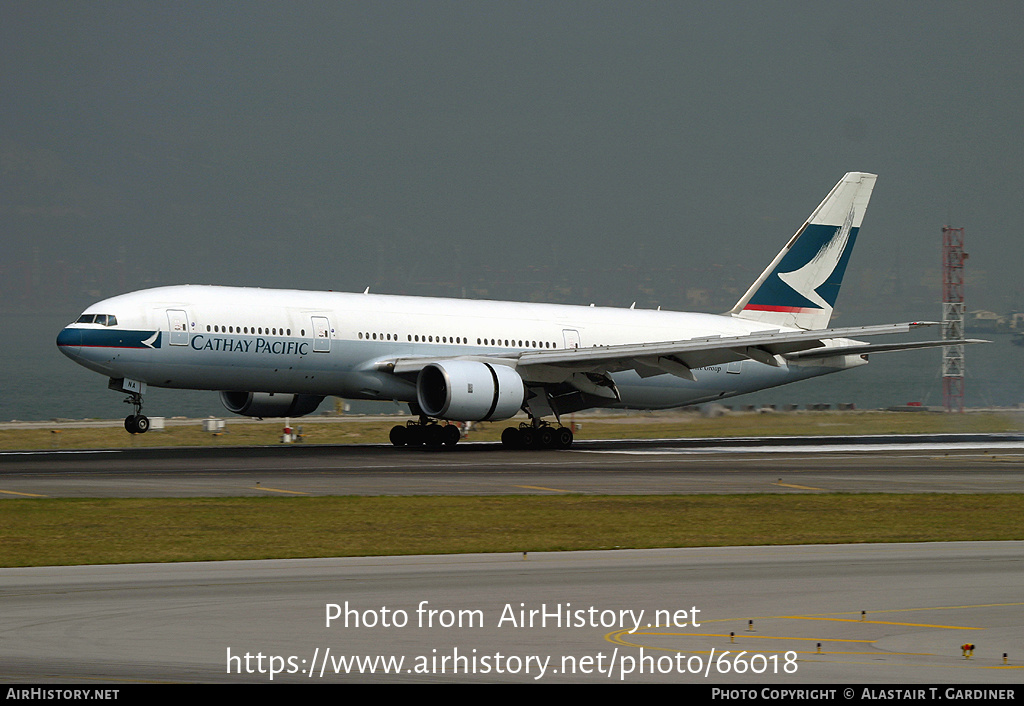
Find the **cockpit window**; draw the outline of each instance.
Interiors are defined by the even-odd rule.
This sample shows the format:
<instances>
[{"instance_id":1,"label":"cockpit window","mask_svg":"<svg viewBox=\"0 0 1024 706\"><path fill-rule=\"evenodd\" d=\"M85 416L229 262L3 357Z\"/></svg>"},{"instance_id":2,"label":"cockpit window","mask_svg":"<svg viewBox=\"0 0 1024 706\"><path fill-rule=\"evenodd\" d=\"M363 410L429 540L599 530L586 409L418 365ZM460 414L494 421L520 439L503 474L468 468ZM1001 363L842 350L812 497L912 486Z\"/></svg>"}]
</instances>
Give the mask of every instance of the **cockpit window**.
<instances>
[{"instance_id":1,"label":"cockpit window","mask_svg":"<svg viewBox=\"0 0 1024 706\"><path fill-rule=\"evenodd\" d=\"M83 314L77 321L76 323L91 323L107 326L117 326L117 320L114 315L94 314Z\"/></svg>"}]
</instances>

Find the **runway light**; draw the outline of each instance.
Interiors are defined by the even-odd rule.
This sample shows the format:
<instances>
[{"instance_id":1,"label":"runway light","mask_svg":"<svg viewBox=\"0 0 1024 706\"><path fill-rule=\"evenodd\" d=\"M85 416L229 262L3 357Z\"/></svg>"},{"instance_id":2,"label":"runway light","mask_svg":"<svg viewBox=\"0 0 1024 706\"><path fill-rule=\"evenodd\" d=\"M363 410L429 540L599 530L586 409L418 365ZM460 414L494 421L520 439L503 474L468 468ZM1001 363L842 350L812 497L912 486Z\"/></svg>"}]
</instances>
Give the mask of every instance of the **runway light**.
<instances>
[{"instance_id":1,"label":"runway light","mask_svg":"<svg viewBox=\"0 0 1024 706\"><path fill-rule=\"evenodd\" d=\"M730 634L730 642L734 644L735 639L735 635L734 631L731 631Z\"/></svg>"},{"instance_id":2,"label":"runway light","mask_svg":"<svg viewBox=\"0 0 1024 706\"><path fill-rule=\"evenodd\" d=\"M866 611L862 610L861 613L861 621L865 621L866 619Z\"/></svg>"},{"instance_id":3,"label":"runway light","mask_svg":"<svg viewBox=\"0 0 1024 706\"><path fill-rule=\"evenodd\" d=\"M819 641L817 644L817 654L822 654L821 649L821 644Z\"/></svg>"},{"instance_id":4,"label":"runway light","mask_svg":"<svg viewBox=\"0 0 1024 706\"><path fill-rule=\"evenodd\" d=\"M963 654L964 659L970 659L976 646L972 643L966 643L960 646Z\"/></svg>"},{"instance_id":5,"label":"runway light","mask_svg":"<svg viewBox=\"0 0 1024 706\"><path fill-rule=\"evenodd\" d=\"M748 631L754 631L753 624L753 620L749 620L748 623Z\"/></svg>"}]
</instances>

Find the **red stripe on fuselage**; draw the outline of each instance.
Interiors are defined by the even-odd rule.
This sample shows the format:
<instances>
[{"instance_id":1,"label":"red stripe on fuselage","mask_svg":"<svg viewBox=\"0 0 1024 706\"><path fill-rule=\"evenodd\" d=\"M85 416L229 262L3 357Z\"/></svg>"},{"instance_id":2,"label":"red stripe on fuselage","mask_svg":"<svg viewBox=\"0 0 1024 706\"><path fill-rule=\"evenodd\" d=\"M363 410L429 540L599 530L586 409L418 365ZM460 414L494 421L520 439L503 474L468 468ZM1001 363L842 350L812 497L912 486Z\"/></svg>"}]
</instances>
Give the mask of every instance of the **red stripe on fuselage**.
<instances>
[{"instance_id":1,"label":"red stripe on fuselage","mask_svg":"<svg viewBox=\"0 0 1024 706\"><path fill-rule=\"evenodd\" d=\"M775 312L800 313L821 311L819 308L808 308L785 306L757 305L748 305L743 310L771 311Z\"/></svg>"}]
</instances>

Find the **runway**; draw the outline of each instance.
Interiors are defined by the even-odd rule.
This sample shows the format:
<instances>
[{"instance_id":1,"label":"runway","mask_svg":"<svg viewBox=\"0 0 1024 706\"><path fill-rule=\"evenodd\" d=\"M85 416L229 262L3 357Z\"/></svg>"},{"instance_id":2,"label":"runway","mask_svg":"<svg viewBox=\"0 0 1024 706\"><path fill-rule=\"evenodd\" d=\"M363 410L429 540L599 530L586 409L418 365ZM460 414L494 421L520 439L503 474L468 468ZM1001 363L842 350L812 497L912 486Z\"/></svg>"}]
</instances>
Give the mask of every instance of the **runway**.
<instances>
[{"instance_id":1,"label":"runway","mask_svg":"<svg viewBox=\"0 0 1024 706\"><path fill-rule=\"evenodd\" d=\"M962 543L678 549L512 555L476 555L10 569L0 569L2 678L21 682L381 682L668 682L698 684L921 683L1020 684L1024 659L1024 542ZM975 643L974 657L964 660L959 645Z\"/></svg>"},{"instance_id":2,"label":"runway","mask_svg":"<svg viewBox=\"0 0 1024 706\"><path fill-rule=\"evenodd\" d=\"M1019 684L1024 660L1024 542L954 543L722 548L302 560L0 569L0 677L10 682L518 682L748 684ZM508 452L493 444L468 444L441 452L376 446L310 446L0 454L0 497L150 497L375 494L958 492L1023 492L1024 450L1018 437L981 438L895 439L736 440L584 442L567 452ZM971 660L960 653L965 641L977 645Z\"/></svg>"},{"instance_id":3,"label":"runway","mask_svg":"<svg viewBox=\"0 0 1024 706\"><path fill-rule=\"evenodd\" d=\"M507 451L498 444L462 444L450 450L414 449L366 445L336 446L287 446L105 450L88 452L8 452L0 454L0 498L37 497L158 497L302 495L462 495L574 493L615 494L809 492L1024 492L1024 443L1018 435L950 435L934 437L831 437L790 439L637 440L578 442L570 451Z\"/></svg>"}]
</instances>

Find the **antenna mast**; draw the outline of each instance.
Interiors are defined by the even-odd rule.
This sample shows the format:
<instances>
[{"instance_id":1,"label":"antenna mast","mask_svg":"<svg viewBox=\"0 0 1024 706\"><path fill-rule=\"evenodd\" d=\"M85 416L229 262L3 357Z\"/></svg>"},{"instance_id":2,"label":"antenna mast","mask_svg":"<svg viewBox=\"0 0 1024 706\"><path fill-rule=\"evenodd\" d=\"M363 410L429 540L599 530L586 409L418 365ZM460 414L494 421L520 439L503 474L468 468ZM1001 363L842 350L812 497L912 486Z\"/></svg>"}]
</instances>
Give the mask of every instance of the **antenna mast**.
<instances>
[{"instance_id":1,"label":"antenna mast","mask_svg":"<svg viewBox=\"0 0 1024 706\"><path fill-rule=\"evenodd\" d=\"M943 313L942 326L943 340L962 340L964 336L965 309L964 300L964 263L968 256L963 250L964 236L964 228L943 227ZM964 345L943 346L942 373L945 411L950 412L964 413Z\"/></svg>"}]
</instances>

